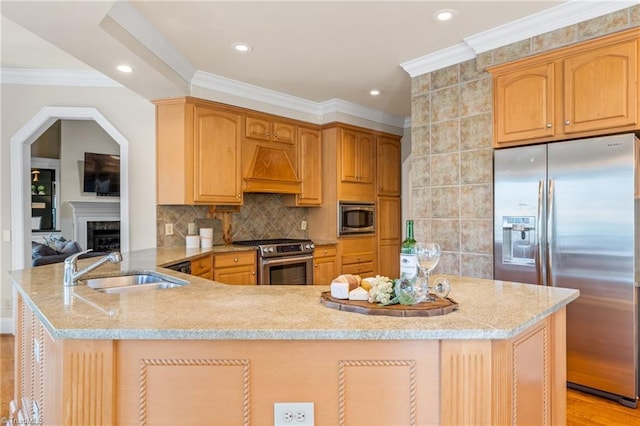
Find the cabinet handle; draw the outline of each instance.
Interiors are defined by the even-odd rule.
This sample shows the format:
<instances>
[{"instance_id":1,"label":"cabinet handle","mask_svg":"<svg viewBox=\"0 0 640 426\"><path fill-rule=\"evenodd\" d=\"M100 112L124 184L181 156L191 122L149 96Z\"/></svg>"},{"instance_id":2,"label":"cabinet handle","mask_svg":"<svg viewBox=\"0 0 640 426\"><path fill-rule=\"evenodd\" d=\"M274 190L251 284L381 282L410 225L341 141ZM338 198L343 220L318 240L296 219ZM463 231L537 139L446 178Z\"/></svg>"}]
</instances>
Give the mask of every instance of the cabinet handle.
<instances>
[{"instance_id":1,"label":"cabinet handle","mask_svg":"<svg viewBox=\"0 0 640 426\"><path fill-rule=\"evenodd\" d=\"M565 120L564 123L566 125L570 125L570 120Z\"/></svg>"},{"instance_id":2,"label":"cabinet handle","mask_svg":"<svg viewBox=\"0 0 640 426\"><path fill-rule=\"evenodd\" d=\"M553 127L552 126L552 123L547 123L546 127L549 128Z\"/></svg>"}]
</instances>

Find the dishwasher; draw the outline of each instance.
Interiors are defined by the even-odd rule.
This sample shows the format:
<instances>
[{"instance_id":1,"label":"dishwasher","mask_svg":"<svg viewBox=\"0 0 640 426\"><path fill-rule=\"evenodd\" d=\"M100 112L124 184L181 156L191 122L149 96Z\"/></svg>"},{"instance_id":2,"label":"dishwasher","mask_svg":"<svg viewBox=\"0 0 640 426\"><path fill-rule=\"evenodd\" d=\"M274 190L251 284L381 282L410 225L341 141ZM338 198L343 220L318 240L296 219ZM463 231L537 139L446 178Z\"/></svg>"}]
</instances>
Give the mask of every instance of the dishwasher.
<instances>
[{"instance_id":1,"label":"dishwasher","mask_svg":"<svg viewBox=\"0 0 640 426\"><path fill-rule=\"evenodd\" d=\"M191 262L189 261L184 261L178 263L166 266L167 269L169 269L180 272L188 274L191 274Z\"/></svg>"}]
</instances>

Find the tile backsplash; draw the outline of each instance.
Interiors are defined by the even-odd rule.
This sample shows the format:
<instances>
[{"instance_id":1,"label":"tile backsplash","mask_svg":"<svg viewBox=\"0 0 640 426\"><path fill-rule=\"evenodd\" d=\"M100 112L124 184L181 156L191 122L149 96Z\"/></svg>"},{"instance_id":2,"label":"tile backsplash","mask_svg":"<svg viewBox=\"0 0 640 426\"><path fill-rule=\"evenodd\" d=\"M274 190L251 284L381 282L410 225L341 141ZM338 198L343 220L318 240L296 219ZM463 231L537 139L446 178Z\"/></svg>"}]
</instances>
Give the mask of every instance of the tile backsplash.
<instances>
[{"instance_id":1,"label":"tile backsplash","mask_svg":"<svg viewBox=\"0 0 640 426\"><path fill-rule=\"evenodd\" d=\"M244 203L238 212L231 213L231 236L233 241L276 238L308 238L308 232L301 230L301 222L307 219L307 208L284 206L281 194L244 193ZM209 206L173 205L158 205L157 210L157 247L174 247L185 246L189 223L196 223L196 233L202 228L213 228L213 245L223 244L223 225L221 220L208 218ZM174 235L165 235L165 226L168 222L173 224Z\"/></svg>"}]
</instances>

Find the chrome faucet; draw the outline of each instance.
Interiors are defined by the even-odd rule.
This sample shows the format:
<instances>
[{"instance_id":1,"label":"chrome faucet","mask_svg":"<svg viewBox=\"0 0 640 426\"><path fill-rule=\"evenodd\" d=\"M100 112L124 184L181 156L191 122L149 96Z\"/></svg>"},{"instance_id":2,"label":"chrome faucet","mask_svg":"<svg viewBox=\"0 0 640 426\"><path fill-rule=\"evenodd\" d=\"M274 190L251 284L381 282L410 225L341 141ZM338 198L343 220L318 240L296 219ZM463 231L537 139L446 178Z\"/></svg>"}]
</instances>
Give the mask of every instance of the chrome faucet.
<instances>
[{"instance_id":1,"label":"chrome faucet","mask_svg":"<svg viewBox=\"0 0 640 426\"><path fill-rule=\"evenodd\" d=\"M65 259L64 264L64 286L72 286L77 284L78 279L107 262L118 263L122 261L122 255L118 252L112 252L90 265L79 271L77 271L77 261L78 257L93 250L89 249L75 254Z\"/></svg>"}]
</instances>

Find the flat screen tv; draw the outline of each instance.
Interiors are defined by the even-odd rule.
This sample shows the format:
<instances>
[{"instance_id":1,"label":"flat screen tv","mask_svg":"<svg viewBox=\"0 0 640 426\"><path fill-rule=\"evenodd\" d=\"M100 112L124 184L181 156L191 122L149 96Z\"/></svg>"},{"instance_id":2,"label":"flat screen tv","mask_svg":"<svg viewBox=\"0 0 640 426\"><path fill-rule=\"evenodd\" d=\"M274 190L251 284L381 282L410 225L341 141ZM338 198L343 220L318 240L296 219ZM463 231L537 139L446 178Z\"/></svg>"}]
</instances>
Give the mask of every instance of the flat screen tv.
<instances>
[{"instance_id":1,"label":"flat screen tv","mask_svg":"<svg viewBox=\"0 0 640 426\"><path fill-rule=\"evenodd\" d=\"M83 192L88 192L95 193L99 196L120 196L120 155L93 153L85 152L84 159L83 186Z\"/></svg>"}]
</instances>

